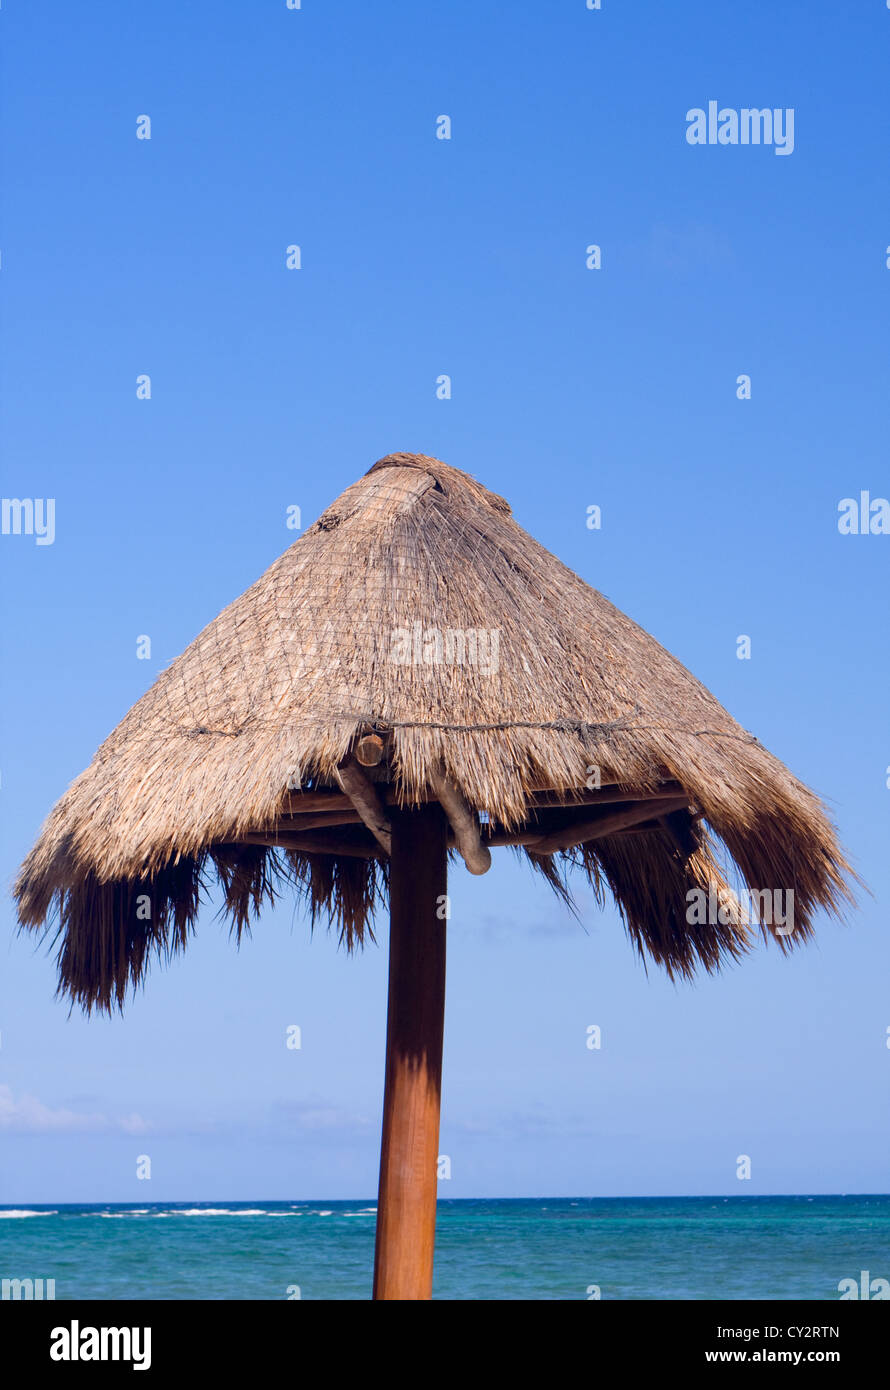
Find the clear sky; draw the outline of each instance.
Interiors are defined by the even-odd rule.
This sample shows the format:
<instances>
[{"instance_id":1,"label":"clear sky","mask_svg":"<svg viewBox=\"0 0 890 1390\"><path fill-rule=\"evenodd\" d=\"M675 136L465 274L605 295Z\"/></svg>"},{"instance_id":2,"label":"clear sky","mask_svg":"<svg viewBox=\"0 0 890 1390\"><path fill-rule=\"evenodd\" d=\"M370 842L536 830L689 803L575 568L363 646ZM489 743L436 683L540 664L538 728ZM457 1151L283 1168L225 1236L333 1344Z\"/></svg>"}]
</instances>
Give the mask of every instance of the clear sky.
<instances>
[{"instance_id":1,"label":"clear sky","mask_svg":"<svg viewBox=\"0 0 890 1390\"><path fill-rule=\"evenodd\" d=\"M675 986L634 958L616 913L584 899L581 927L507 850L482 881L453 870L441 1151L453 1164L441 1196L887 1191L888 1134L888 536L839 534L840 499L890 496L886 416L890 218L887 169L890 12L882 1L767 3L515 3L328 0L78 5L3 5L2 411L3 497L55 498L55 541L1 535L3 884L7 888L50 807L160 670L292 541L286 508L299 505L304 527L381 454L403 449L438 455L510 499L518 522L673 651L739 720L828 800L852 859L871 889L845 926L820 922L817 943L787 959L765 947L723 976ZM385 1019L386 941L352 958L284 902L237 951L209 905L189 953L152 977L122 1019L68 1017L46 947L16 936L9 897L3 900L0 993L0 1203L372 1196L376 1190ZM719 107L794 109L794 148L688 144L687 111ZM152 1157L152 1181L136 1180L137 1155ZM602 1027L602 1050L586 1048L588 1024ZM284 1046L290 1024L302 1028L302 1050ZM452 118L451 140L435 138L439 116ZM452 399L436 399L439 376L451 376ZM751 1180L736 1179L740 1154L751 1156ZM151 636L151 660L136 659L139 636ZM589 506L602 507L601 530L586 527ZM588 246L601 247L601 269L586 268ZM289 245L301 247L301 269L286 268Z\"/></svg>"}]
</instances>

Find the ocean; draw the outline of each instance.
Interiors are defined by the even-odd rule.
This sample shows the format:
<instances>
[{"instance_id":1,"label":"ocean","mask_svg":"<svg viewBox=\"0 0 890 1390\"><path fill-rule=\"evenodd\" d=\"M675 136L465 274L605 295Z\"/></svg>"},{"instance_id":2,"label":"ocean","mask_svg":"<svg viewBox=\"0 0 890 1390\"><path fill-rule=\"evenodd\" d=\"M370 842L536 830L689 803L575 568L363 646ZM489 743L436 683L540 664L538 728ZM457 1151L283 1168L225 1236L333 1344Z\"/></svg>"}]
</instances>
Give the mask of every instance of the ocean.
<instances>
[{"instance_id":1,"label":"ocean","mask_svg":"<svg viewBox=\"0 0 890 1390\"><path fill-rule=\"evenodd\" d=\"M836 1302L844 1279L865 1290L873 1280L890 1280L890 1196L822 1196L461 1200L439 1201L434 1298L466 1300L799 1299ZM68 1205L0 1208L0 1279L55 1280L55 1299L367 1299L370 1295L374 1245L375 1203L371 1201L238 1202Z\"/></svg>"}]
</instances>

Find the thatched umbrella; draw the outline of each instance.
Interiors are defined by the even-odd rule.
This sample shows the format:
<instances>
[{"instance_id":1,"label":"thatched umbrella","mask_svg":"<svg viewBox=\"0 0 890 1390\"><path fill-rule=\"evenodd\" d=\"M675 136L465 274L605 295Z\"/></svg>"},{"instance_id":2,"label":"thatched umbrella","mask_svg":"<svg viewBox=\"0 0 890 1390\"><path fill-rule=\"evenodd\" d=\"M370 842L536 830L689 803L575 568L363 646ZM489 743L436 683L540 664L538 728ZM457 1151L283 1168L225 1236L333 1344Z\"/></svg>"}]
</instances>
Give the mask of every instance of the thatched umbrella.
<instances>
[{"instance_id":1,"label":"thatched umbrella","mask_svg":"<svg viewBox=\"0 0 890 1390\"><path fill-rule=\"evenodd\" d=\"M129 986L141 982L153 952L166 956L186 945L204 889L215 876L238 934L287 881L305 890L312 918L326 913L350 948L363 939L375 908L388 891L390 908L389 1010L374 1294L381 1299L431 1296L444 994L447 855L455 850L473 873L486 872L492 846L517 845L567 902L567 869L576 865L600 898L611 891L636 949L684 977L739 956L752 943L751 919L714 857L718 840L749 891L794 892L793 931L760 912L760 927L785 949L809 936L815 910L839 911L850 872L820 802L652 638L527 535L512 518L509 505L466 474L424 455L392 454L373 465L243 595L225 609L139 700L54 808L15 888L23 925L58 925L60 990L86 1008L122 1006Z\"/></svg>"}]
</instances>

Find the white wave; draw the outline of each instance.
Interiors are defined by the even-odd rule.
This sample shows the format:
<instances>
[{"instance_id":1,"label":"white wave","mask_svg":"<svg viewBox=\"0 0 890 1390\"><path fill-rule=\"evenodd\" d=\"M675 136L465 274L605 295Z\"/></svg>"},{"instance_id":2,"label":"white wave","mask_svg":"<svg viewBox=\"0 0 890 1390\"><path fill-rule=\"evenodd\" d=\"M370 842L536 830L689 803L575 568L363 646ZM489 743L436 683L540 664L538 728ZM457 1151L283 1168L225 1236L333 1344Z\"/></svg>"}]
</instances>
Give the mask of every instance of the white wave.
<instances>
[{"instance_id":1,"label":"white wave","mask_svg":"<svg viewBox=\"0 0 890 1390\"><path fill-rule=\"evenodd\" d=\"M193 1209L174 1209L162 1214L170 1216L196 1216L200 1215L215 1216L245 1216L270 1215L265 1209L225 1209L195 1208Z\"/></svg>"},{"instance_id":2,"label":"white wave","mask_svg":"<svg viewBox=\"0 0 890 1390\"><path fill-rule=\"evenodd\" d=\"M8 1219L46 1216L58 1214L58 1210L44 1211L38 1211L26 1209L4 1209L0 1211L0 1218L4 1218Z\"/></svg>"}]
</instances>

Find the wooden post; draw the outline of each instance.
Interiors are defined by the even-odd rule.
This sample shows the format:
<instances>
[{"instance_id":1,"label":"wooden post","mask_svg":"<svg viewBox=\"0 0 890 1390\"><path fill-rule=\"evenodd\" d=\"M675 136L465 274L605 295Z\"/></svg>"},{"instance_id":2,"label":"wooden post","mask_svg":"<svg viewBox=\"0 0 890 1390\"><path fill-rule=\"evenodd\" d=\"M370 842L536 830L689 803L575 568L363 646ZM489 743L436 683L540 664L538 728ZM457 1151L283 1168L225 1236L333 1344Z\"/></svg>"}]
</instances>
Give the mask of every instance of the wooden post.
<instances>
[{"instance_id":1,"label":"wooden post","mask_svg":"<svg viewBox=\"0 0 890 1390\"><path fill-rule=\"evenodd\" d=\"M447 821L438 803L410 810L392 810L392 852L390 866L390 943L388 1011L384 1100L373 1297L378 1300L428 1300L432 1295L445 985L446 924L443 905L447 888Z\"/></svg>"}]
</instances>

